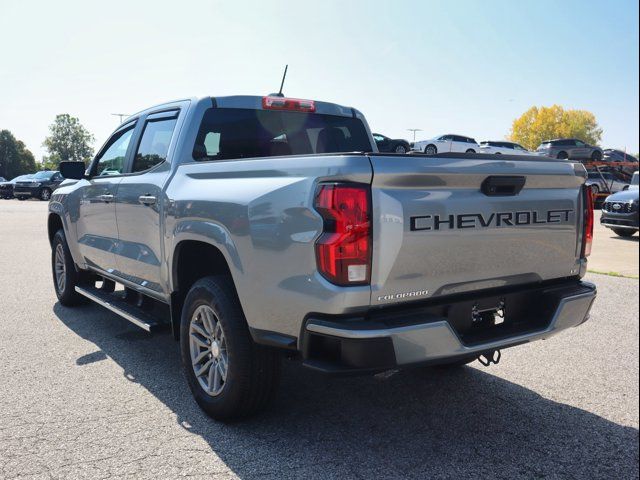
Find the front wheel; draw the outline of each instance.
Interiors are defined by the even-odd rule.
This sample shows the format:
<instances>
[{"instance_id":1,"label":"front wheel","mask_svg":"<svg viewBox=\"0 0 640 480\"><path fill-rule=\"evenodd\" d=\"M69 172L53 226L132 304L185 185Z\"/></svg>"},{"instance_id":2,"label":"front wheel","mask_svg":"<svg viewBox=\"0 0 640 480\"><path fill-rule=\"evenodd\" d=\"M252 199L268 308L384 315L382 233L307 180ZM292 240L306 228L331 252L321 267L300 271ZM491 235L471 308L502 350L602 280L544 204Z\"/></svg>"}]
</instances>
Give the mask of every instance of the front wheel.
<instances>
[{"instance_id":1,"label":"front wheel","mask_svg":"<svg viewBox=\"0 0 640 480\"><path fill-rule=\"evenodd\" d=\"M274 397L280 376L280 355L276 350L256 344L252 340L244 315L231 285L231 279L225 276L210 276L197 281L188 292L182 311L180 333L181 355L183 369L194 398L206 414L218 420L229 420L248 416L266 408Z\"/></svg>"},{"instance_id":2,"label":"front wheel","mask_svg":"<svg viewBox=\"0 0 640 480\"><path fill-rule=\"evenodd\" d=\"M601 161L602 159L602 154L600 151L596 150L592 152L591 159L593 161Z\"/></svg>"},{"instance_id":3,"label":"front wheel","mask_svg":"<svg viewBox=\"0 0 640 480\"><path fill-rule=\"evenodd\" d=\"M564 151L562 151L557 154L557 159L568 159L568 153Z\"/></svg>"},{"instance_id":4,"label":"front wheel","mask_svg":"<svg viewBox=\"0 0 640 480\"><path fill-rule=\"evenodd\" d=\"M40 200L45 201L49 201L51 197L52 192L51 191L49 188L43 188L41 191L39 196Z\"/></svg>"},{"instance_id":5,"label":"front wheel","mask_svg":"<svg viewBox=\"0 0 640 480\"><path fill-rule=\"evenodd\" d=\"M84 298L74 290L80 283L81 277L81 273L77 271L70 253L63 230L61 229L55 233L52 243L52 267L53 281L56 295L60 303L65 306L74 306L83 302Z\"/></svg>"},{"instance_id":6,"label":"front wheel","mask_svg":"<svg viewBox=\"0 0 640 480\"><path fill-rule=\"evenodd\" d=\"M635 231L634 230L622 229L613 229L613 232L617 235L621 237L628 238L632 237L635 233Z\"/></svg>"},{"instance_id":7,"label":"front wheel","mask_svg":"<svg viewBox=\"0 0 640 480\"><path fill-rule=\"evenodd\" d=\"M435 145L431 145L431 144L426 147L425 148L424 153L428 155L433 155L437 154L437 148Z\"/></svg>"},{"instance_id":8,"label":"front wheel","mask_svg":"<svg viewBox=\"0 0 640 480\"><path fill-rule=\"evenodd\" d=\"M467 149L465 153L470 154L476 153L474 149Z\"/></svg>"}]
</instances>

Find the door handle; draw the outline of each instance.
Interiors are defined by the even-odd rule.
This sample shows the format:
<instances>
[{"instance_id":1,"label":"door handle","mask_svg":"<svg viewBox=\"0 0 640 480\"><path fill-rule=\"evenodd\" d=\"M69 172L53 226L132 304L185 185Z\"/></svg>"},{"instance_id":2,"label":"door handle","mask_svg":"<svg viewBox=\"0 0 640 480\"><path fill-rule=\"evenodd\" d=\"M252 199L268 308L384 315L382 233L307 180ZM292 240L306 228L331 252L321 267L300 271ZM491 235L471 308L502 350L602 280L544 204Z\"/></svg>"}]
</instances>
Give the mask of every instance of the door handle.
<instances>
[{"instance_id":1,"label":"door handle","mask_svg":"<svg viewBox=\"0 0 640 480\"><path fill-rule=\"evenodd\" d=\"M138 199L140 203L144 204L145 205L152 205L156 203L157 199L155 196L149 195L140 195Z\"/></svg>"},{"instance_id":2,"label":"door handle","mask_svg":"<svg viewBox=\"0 0 640 480\"><path fill-rule=\"evenodd\" d=\"M103 194L98 197L100 201L107 203L112 202L114 199L114 195L110 194Z\"/></svg>"}]
</instances>

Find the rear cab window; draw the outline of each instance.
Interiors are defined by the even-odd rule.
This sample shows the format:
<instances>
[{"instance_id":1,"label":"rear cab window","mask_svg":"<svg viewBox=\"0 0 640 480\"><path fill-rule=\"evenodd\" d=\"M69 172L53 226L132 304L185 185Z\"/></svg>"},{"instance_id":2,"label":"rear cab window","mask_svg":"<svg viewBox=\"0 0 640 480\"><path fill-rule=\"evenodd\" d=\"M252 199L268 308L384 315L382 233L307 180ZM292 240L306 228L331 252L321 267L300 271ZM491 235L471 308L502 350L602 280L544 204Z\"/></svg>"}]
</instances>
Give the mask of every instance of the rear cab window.
<instances>
[{"instance_id":1,"label":"rear cab window","mask_svg":"<svg viewBox=\"0 0 640 480\"><path fill-rule=\"evenodd\" d=\"M193 157L198 160L217 160L326 153L369 152L372 148L368 133L362 121L355 117L291 111L232 108L210 108L204 114L194 146Z\"/></svg>"}]
</instances>

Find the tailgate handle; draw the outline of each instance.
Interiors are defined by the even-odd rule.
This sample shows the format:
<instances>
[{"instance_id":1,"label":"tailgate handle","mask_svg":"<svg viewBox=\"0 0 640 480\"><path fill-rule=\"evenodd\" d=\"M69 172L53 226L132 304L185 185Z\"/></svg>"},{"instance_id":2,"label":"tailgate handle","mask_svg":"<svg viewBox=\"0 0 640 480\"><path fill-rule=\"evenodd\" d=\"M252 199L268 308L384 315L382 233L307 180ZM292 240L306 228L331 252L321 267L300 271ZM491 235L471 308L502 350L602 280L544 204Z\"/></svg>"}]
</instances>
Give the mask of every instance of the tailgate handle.
<instances>
[{"instance_id":1,"label":"tailgate handle","mask_svg":"<svg viewBox=\"0 0 640 480\"><path fill-rule=\"evenodd\" d=\"M482 182L481 189L482 193L488 196L513 196L518 195L524 186L527 178L523 176L489 176Z\"/></svg>"}]
</instances>

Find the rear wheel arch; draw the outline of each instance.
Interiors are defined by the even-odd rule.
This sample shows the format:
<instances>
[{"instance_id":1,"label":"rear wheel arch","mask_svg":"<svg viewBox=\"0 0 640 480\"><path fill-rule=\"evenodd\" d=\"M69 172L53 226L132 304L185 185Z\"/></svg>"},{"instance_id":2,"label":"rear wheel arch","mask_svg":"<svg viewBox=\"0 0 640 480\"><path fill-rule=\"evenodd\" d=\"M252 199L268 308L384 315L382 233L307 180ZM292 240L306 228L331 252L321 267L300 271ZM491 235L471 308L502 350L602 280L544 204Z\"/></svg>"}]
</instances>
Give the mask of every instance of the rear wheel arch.
<instances>
[{"instance_id":1,"label":"rear wheel arch","mask_svg":"<svg viewBox=\"0 0 640 480\"><path fill-rule=\"evenodd\" d=\"M214 275L225 276L237 298L237 293L228 262L221 250L212 244L198 240L183 240L176 245L173 254L171 275L172 283L171 306L172 325L174 336L179 338L181 312L184 301L191 287L200 279Z\"/></svg>"}]
</instances>

